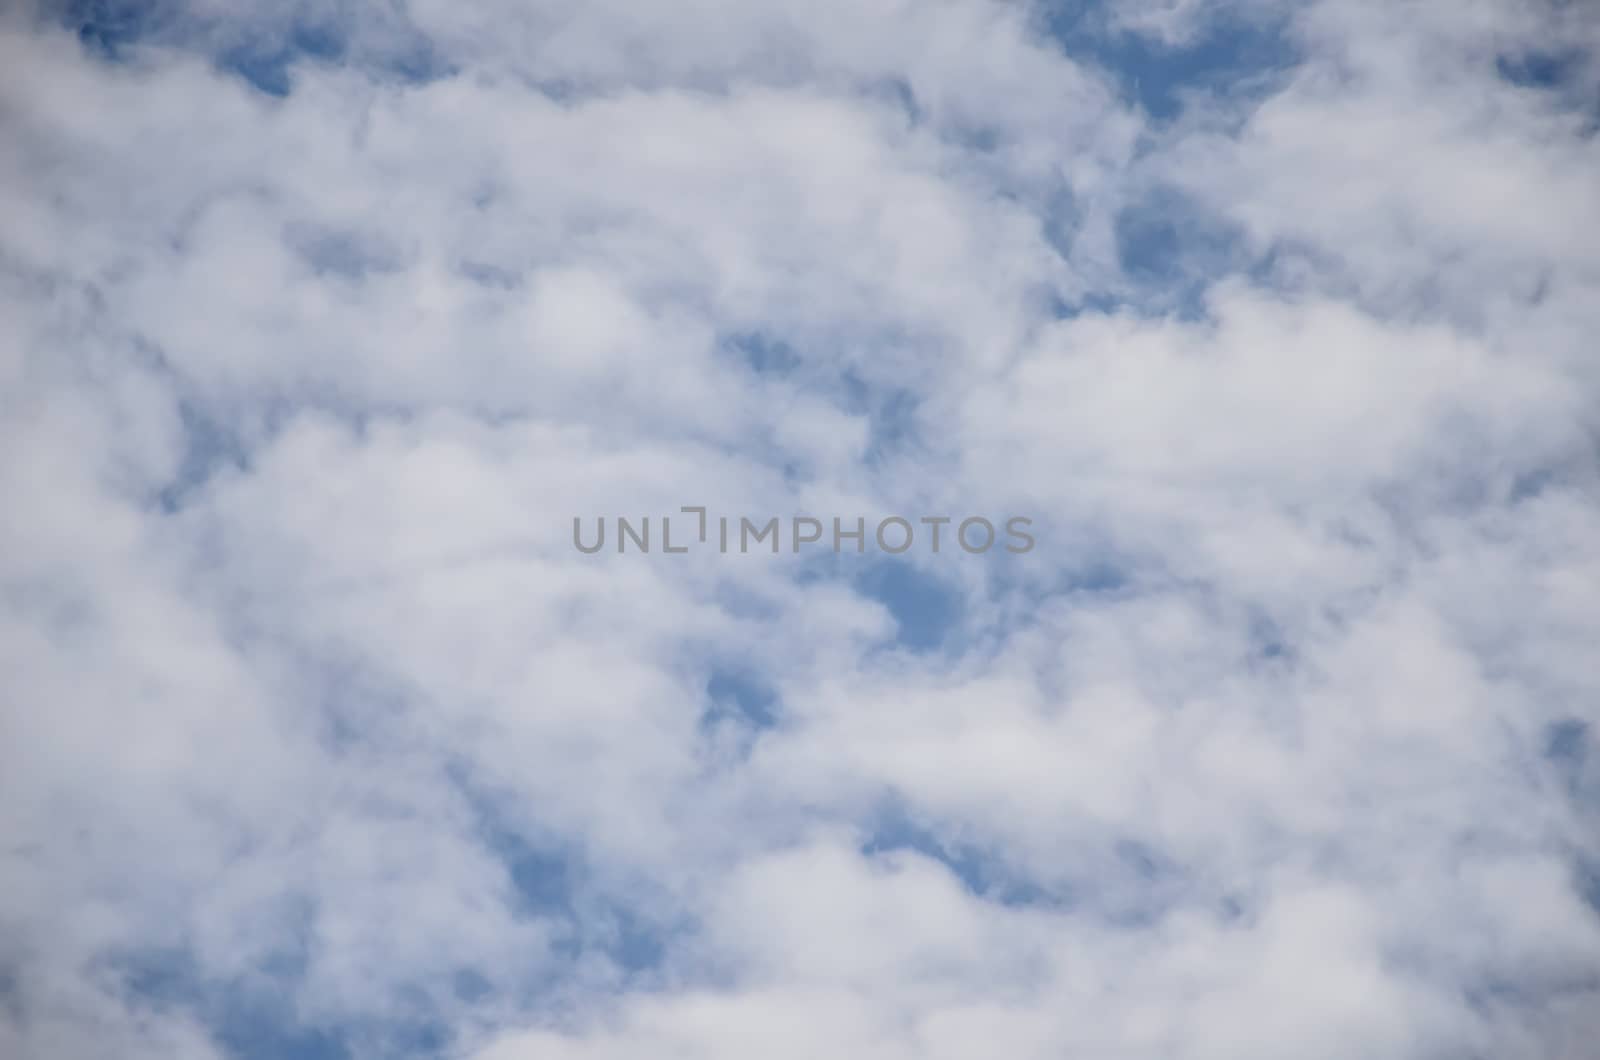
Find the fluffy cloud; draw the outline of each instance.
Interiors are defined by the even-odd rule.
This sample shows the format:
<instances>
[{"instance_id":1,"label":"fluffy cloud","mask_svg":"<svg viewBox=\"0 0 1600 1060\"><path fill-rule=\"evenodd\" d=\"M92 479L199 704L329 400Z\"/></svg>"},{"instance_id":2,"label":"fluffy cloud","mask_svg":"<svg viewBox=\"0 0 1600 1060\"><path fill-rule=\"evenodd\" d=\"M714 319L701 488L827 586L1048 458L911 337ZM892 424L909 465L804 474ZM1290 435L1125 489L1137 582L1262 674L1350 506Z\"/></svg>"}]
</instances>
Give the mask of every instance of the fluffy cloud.
<instances>
[{"instance_id":1,"label":"fluffy cloud","mask_svg":"<svg viewBox=\"0 0 1600 1060\"><path fill-rule=\"evenodd\" d=\"M236 5L98 2L15 10L0 18L0 468L0 719L0 1052L16 1056L609 1058L770 1056L1493 1057L1578 1059L1600 1027L1600 849L1595 830L1600 561L1595 143L1600 26L1586 9L1553 3L905 3ZM695 504L725 516L1030 515L1039 545L1029 553L583 555L571 546L572 517L663 517Z\"/></svg>"}]
</instances>

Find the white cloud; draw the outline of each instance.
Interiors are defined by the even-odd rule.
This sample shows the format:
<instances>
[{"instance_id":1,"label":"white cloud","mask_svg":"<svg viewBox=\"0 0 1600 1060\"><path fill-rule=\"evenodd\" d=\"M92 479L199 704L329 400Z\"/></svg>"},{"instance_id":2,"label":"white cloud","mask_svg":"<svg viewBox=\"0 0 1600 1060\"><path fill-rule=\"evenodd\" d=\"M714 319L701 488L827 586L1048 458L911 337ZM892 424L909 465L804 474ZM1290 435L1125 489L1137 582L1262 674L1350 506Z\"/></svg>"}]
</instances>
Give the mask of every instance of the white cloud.
<instances>
[{"instance_id":1,"label":"white cloud","mask_svg":"<svg viewBox=\"0 0 1600 1060\"><path fill-rule=\"evenodd\" d=\"M24 1057L275 1055L307 1040L349 1057L443 1049L480 1058L847 1056L1583 1056L1600 956L1593 796L1600 480L1595 471L1594 254L1593 20L1557 5L1274 4L1298 62L1268 94L1194 97L1173 122L1148 123L1090 50L1067 55L1032 7L954 0L935 4L445 5L249 8L177 4L109 56L42 14L0 19L6 157L0 160L0 726L0 1051ZM939 651L896 641L893 591L869 589L857 557L580 555L569 545L572 516L661 516L698 503L726 515L1030 514L1040 546L1023 556L916 555L909 571L956 594ZM1190 47L1219 15L1188 4L1124 4L1095 22ZM251 87L232 48L271 58L311 26L343 46L291 62L281 99ZM770 721L714 715L709 681L738 672L772 697ZM1507 65L1575 43L1562 85L1506 76Z\"/></svg>"}]
</instances>

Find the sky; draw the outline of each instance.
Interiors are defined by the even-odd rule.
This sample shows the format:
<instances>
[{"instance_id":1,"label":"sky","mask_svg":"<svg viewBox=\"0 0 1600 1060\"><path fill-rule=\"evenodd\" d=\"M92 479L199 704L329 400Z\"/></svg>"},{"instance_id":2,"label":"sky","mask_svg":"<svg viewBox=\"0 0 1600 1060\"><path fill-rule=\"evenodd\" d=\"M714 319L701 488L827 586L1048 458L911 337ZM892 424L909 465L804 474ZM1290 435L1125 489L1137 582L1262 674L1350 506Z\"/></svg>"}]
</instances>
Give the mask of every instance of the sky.
<instances>
[{"instance_id":1,"label":"sky","mask_svg":"<svg viewBox=\"0 0 1600 1060\"><path fill-rule=\"evenodd\" d=\"M1097 1060L1592 1060L1600 1010L1600 7L1557 0L589 0L22 0L0 9L0 1056L22 1060L636 1060L1082 1058ZM1030 518L1032 549L639 553L574 549L573 520L677 516L698 505L715 517Z\"/></svg>"}]
</instances>

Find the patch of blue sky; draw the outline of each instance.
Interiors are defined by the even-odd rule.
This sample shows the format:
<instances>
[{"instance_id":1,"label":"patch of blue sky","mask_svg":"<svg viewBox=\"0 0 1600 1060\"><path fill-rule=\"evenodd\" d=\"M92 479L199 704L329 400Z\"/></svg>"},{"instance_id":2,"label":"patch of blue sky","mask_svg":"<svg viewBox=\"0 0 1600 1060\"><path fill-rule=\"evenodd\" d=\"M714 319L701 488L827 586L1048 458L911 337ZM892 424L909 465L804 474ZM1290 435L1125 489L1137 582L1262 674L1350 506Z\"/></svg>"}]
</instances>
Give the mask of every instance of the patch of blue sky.
<instances>
[{"instance_id":1,"label":"patch of blue sky","mask_svg":"<svg viewBox=\"0 0 1600 1060\"><path fill-rule=\"evenodd\" d=\"M1521 88L1554 89L1570 82L1581 70L1589 57L1583 49L1573 47L1559 50L1534 50L1515 53L1502 53L1496 56L1496 71L1502 79Z\"/></svg>"},{"instance_id":2,"label":"patch of blue sky","mask_svg":"<svg viewBox=\"0 0 1600 1060\"><path fill-rule=\"evenodd\" d=\"M1600 918L1600 860L1588 857L1578 857L1574 864L1575 886L1579 896L1592 913Z\"/></svg>"},{"instance_id":3,"label":"patch of blue sky","mask_svg":"<svg viewBox=\"0 0 1600 1060\"><path fill-rule=\"evenodd\" d=\"M737 353L751 371L759 375L785 378L794 374L801 366L801 357L791 344L780 336L758 331L735 333L726 339L728 347Z\"/></svg>"},{"instance_id":4,"label":"patch of blue sky","mask_svg":"<svg viewBox=\"0 0 1600 1060\"><path fill-rule=\"evenodd\" d=\"M1139 576L1149 577L1152 572L1135 557L1125 554L1108 543L1088 536L1052 534L1051 529L1035 521L1030 530L1036 539L1035 550L1048 560L1043 569L1033 563L1025 563L1013 557L999 558L992 564L987 581L995 598L1013 601L1017 619L1023 624L1033 620L1049 602L1076 598L1125 596L1140 591Z\"/></svg>"},{"instance_id":5,"label":"patch of blue sky","mask_svg":"<svg viewBox=\"0 0 1600 1060\"><path fill-rule=\"evenodd\" d=\"M1045 241L1057 255L1066 260L1072 257L1075 245L1082 230L1085 215L1078 198L1069 187L1063 184L1052 189L1038 204L1038 212L1041 219L1041 234Z\"/></svg>"},{"instance_id":6,"label":"patch of blue sky","mask_svg":"<svg viewBox=\"0 0 1600 1060\"><path fill-rule=\"evenodd\" d=\"M904 77L886 77L866 86L866 94L901 112L908 126L916 126L926 119L926 110L917 99L915 92L909 82Z\"/></svg>"},{"instance_id":7,"label":"patch of blue sky","mask_svg":"<svg viewBox=\"0 0 1600 1060\"><path fill-rule=\"evenodd\" d=\"M242 77L258 90L273 96L284 97L292 91L294 68L307 63L336 64L347 60L348 41L336 31L322 27L295 24L283 39L275 44L266 42L252 43L231 49L217 57L219 67ZM388 49L380 56L368 57L358 64L365 73L408 84L418 84L448 76L452 69L425 38L417 34L402 47Z\"/></svg>"},{"instance_id":8,"label":"patch of blue sky","mask_svg":"<svg viewBox=\"0 0 1600 1060\"><path fill-rule=\"evenodd\" d=\"M615 903L607 905L602 913L591 920L591 929L586 935L589 949L600 949L619 967L629 974L648 973L660 968L666 959L674 932L635 910Z\"/></svg>"},{"instance_id":9,"label":"patch of blue sky","mask_svg":"<svg viewBox=\"0 0 1600 1060\"><path fill-rule=\"evenodd\" d=\"M327 21L271 17L271 9L237 8L220 15L211 11L199 12L180 0L65 0L54 12L61 23L74 31L87 49L112 62L122 59L130 47L149 42L207 53L219 69L240 77L261 93L282 98L292 91L295 68L308 64L338 64L352 61L352 42L346 27ZM382 50L361 56L360 66L369 74L408 83L422 83L448 74L451 69L423 35L400 27L387 35Z\"/></svg>"},{"instance_id":10,"label":"patch of blue sky","mask_svg":"<svg viewBox=\"0 0 1600 1060\"><path fill-rule=\"evenodd\" d=\"M253 451L303 416L314 415L337 420L353 431L363 432L376 422L407 422L414 412L404 405L373 402L357 405L330 387L304 387L293 390L266 390L226 403L180 399L178 412L182 434L180 464L170 480L158 488L153 502L169 515L182 509L219 474L251 471ZM174 375L174 382L181 387L183 381Z\"/></svg>"},{"instance_id":11,"label":"patch of blue sky","mask_svg":"<svg viewBox=\"0 0 1600 1060\"><path fill-rule=\"evenodd\" d=\"M1284 626L1267 615L1259 613L1251 617L1249 638L1252 654L1252 663L1285 664L1292 663L1296 654L1290 635Z\"/></svg>"},{"instance_id":12,"label":"patch of blue sky","mask_svg":"<svg viewBox=\"0 0 1600 1060\"><path fill-rule=\"evenodd\" d=\"M855 573L852 580L855 591L879 603L887 609L895 622L894 648L918 654L955 650L965 608L962 592L953 580L902 558L889 556L868 559ZM954 561L976 558L962 554L949 556Z\"/></svg>"},{"instance_id":13,"label":"patch of blue sky","mask_svg":"<svg viewBox=\"0 0 1600 1060\"><path fill-rule=\"evenodd\" d=\"M1547 724L1544 729L1541 754L1557 783L1561 785L1579 813L1587 815L1600 808L1600 760L1596 757L1593 725L1589 721L1569 716Z\"/></svg>"},{"instance_id":14,"label":"patch of blue sky","mask_svg":"<svg viewBox=\"0 0 1600 1060\"><path fill-rule=\"evenodd\" d=\"M1140 299L1191 321L1205 316L1205 292L1219 279L1248 269L1254 264L1241 232L1175 189L1157 187L1139 196L1119 213L1115 222L1116 247L1123 273L1140 293Z\"/></svg>"},{"instance_id":15,"label":"patch of blue sky","mask_svg":"<svg viewBox=\"0 0 1600 1060\"><path fill-rule=\"evenodd\" d=\"M85 46L103 57L117 59L127 46L159 34L175 20L174 5L146 0L68 0L60 5L56 13L61 23L75 31L79 39Z\"/></svg>"},{"instance_id":16,"label":"patch of blue sky","mask_svg":"<svg viewBox=\"0 0 1600 1060\"><path fill-rule=\"evenodd\" d=\"M777 724L781 707L780 699L776 690L751 669L730 665L721 665L713 668L706 686L706 698L708 705L705 716L709 723L731 718L758 729L769 729Z\"/></svg>"},{"instance_id":17,"label":"patch of blue sky","mask_svg":"<svg viewBox=\"0 0 1600 1060\"><path fill-rule=\"evenodd\" d=\"M259 1006L246 1002L227 1005L208 1021L216 1039L234 1060L343 1060L354 1055L347 1031L337 1028L296 1027L287 1013L279 1006ZM438 1029L423 1029L408 1044L412 1047L411 1056L436 1054L445 1043Z\"/></svg>"},{"instance_id":18,"label":"patch of blue sky","mask_svg":"<svg viewBox=\"0 0 1600 1060\"><path fill-rule=\"evenodd\" d=\"M292 89L291 69L295 63L303 61L338 63L345 55L346 43L342 35L332 28L296 23L281 40L252 39L224 51L217 58L219 66L242 77L258 90L272 96L286 97Z\"/></svg>"},{"instance_id":19,"label":"patch of blue sky","mask_svg":"<svg viewBox=\"0 0 1600 1060\"><path fill-rule=\"evenodd\" d=\"M954 837L943 835L916 819L899 799L888 798L875 816L870 833L860 846L860 853L869 857L909 852L940 863L971 895L1008 906L1057 905L1065 901L1066 895L1055 894L1009 870L1002 860Z\"/></svg>"},{"instance_id":20,"label":"patch of blue sky","mask_svg":"<svg viewBox=\"0 0 1600 1060\"><path fill-rule=\"evenodd\" d=\"M395 247L375 235L358 231L317 228L301 225L290 225L285 232L285 243L314 273L355 281L374 275L399 272L405 264L402 256Z\"/></svg>"},{"instance_id":21,"label":"patch of blue sky","mask_svg":"<svg viewBox=\"0 0 1600 1060\"><path fill-rule=\"evenodd\" d=\"M441 1024L423 1017L385 1021L382 1027L333 1026L308 1023L297 1015L294 994L304 973L305 954L297 949L268 960L249 977L228 981L205 975L190 951L180 946L124 953L109 961L107 970L132 1008L183 1012L201 1026L224 1053L235 1060L344 1060L357 1054L356 1038L381 1039L385 1047L412 1056L437 1056L449 1043Z\"/></svg>"},{"instance_id":22,"label":"patch of blue sky","mask_svg":"<svg viewBox=\"0 0 1600 1060\"><path fill-rule=\"evenodd\" d=\"M1546 727L1544 755L1547 759L1565 767L1577 769L1584 765L1590 752L1590 729L1587 722L1576 718L1567 718L1552 723Z\"/></svg>"},{"instance_id":23,"label":"patch of blue sky","mask_svg":"<svg viewBox=\"0 0 1600 1060\"><path fill-rule=\"evenodd\" d=\"M182 452L178 468L171 480L158 491L157 502L163 511L170 514L179 510L221 470L228 467L243 468L247 462L247 454L237 438L219 422L191 402L179 402L179 413L182 436Z\"/></svg>"},{"instance_id":24,"label":"patch of blue sky","mask_svg":"<svg viewBox=\"0 0 1600 1060\"><path fill-rule=\"evenodd\" d=\"M669 928L601 885L580 848L557 837L514 825L493 798L471 783L463 770L452 770L453 781L476 813L482 843L504 865L513 893L514 907L520 915L551 921L554 953L567 962L598 952L627 973L650 971L664 960Z\"/></svg>"},{"instance_id":25,"label":"patch of blue sky","mask_svg":"<svg viewBox=\"0 0 1600 1060\"><path fill-rule=\"evenodd\" d=\"M853 404L863 409L869 423L868 443L862 458L868 468L881 468L898 456L916 449L922 442L922 431L918 416L921 402L910 390L899 388L871 390L861 387L861 400ZM858 384L854 378L847 378L847 384L854 389Z\"/></svg>"},{"instance_id":26,"label":"patch of blue sky","mask_svg":"<svg viewBox=\"0 0 1600 1060\"><path fill-rule=\"evenodd\" d=\"M1564 109L1585 117L1584 134L1591 136L1600 130L1600 58L1591 50L1574 44L1547 48L1502 52L1495 56L1495 71L1503 81L1524 90L1546 93Z\"/></svg>"},{"instance_id":27,"label":"patch of blue sky","mask_svg":"<svg viewBox=\"0 0 1600 1060\"><path fill-rule=\"evenodd\" d=\"M868 857L907 851L939 863L973 896L1010 907L1072 908L1120 929L1139 930L1152 926L1170 909L1195 901L1194 882L1179 863L1144 840L1129 836L1107 836L1097 845L1085 845L1066 876L1045 881L1029 877L1027 872L962 837L958 828L940 826L919 818L901 798L886 795L873 817L869 833L858 849ZM1248 899L1240 894L1219 896L1214 909L1223 920L1238 920L1248 914Z\"/></svg>"},{"instance_id":28,"label":"patch of blue sky","mask_svg":"<svg viewBox=\"0 0 1600 1060\"><path fill-rule=\"evenodd\" d=\"M847 414L866 420L869 437L862 460L867 467L880 467L898 455L916 448L921 437L918 421L919 401L912 389L886 380L869 379L856 367L805 355L804 350L780 335L754 331L731 334L723 340L723 348L752 375L769 382L799 388L825 399ZM780 465L788 481L804 481L808 470L774 449L768 455L771 461ZM747 456L752 452L747 445L740 452Z\"/></svg>"},{"instance_id":29,"label":"patch of blue sky","mask_svg":"<svg viewBox=\"0 0 1600 1060\"><path fill-rule=\"evenodd\" d=\"M1193 36L1171 43L1110 23L1106 0L1064 0L1046 5L1043 16L1046 30L1072 58L1104 71L1123 98L1161 122L1180 117L1190 97L1224 94L1236 99L1263 96L1271 91L1278 77L1298 64L1301 56L1282 18L1248 18L1220 9Z\"/></svg>"},{"instance_id":30,"label":"patch of blue sky","mask_svg":"<svg viewBox=\"0 0 1600 1060\"><path fill-rule=\"evenodd\" d=\"M1180 118L1195 100L1223 98L1235 103L1263 100L1283 84L1302 58L1283 17L1253 21L1219 9L1190 36L1171 43L1115 24L1103 0L1067 0L1045 6L1041 15L1044 29L1070 57L1103 74L1126 102L1148 114L1158 128ZM1051 315L1063 319L1087 312L1108 313L1128 304L1194 321L1205 316L1205 293L1220 278L1259 266L1239 232L1174 189L1156 187L1142 194L1121 210L1113 225L1117 252L1127 290L1091 290L1069 299L1054 298ZM1079 220L1070 194L1042 206L1043 238L1064 258L1070 258Z\"/></svg>"}]
</instances>

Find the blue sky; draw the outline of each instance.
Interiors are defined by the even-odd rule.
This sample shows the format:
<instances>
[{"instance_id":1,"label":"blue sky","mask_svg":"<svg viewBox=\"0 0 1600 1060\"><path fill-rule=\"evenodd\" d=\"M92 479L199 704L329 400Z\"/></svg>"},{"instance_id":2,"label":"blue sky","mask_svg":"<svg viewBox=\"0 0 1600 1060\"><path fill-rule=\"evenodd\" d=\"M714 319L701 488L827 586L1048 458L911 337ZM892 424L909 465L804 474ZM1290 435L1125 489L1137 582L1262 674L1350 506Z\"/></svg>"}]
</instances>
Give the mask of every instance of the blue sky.
<instances>
[{"instance_id":1,"label":"blue sky","mask_svg":"<svg viewBox=\"0 0 1600 1060\"><path fill-rule=\"evenodd\" d=\"M410 1056L494 1060L1059 1057L1583 1060L1600 1027L1599 486L1599 21L1556 0L1400 4L1368 0L553 3L543 0L245 3L87 1L25 4L0 14L0 497L0 1056L266 1060ZM1030 517L1031 552L580 554L571 520L665 515L695 504L734 518Z\"/></svg>"}]
</instances>

